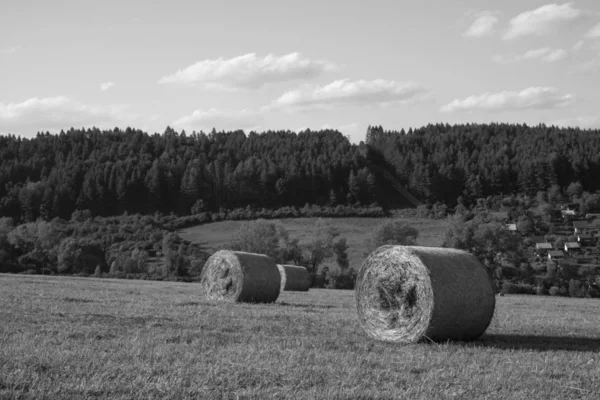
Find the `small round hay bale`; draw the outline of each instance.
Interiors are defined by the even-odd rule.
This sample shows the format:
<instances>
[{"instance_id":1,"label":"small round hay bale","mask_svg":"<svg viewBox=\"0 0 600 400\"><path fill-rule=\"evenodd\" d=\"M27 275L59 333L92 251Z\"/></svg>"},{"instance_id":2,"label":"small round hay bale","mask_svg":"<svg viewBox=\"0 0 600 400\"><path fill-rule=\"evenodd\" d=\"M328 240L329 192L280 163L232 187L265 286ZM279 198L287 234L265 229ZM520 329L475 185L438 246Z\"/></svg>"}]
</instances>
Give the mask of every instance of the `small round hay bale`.
<instances>
[{"instance_id":1,"label":"small round hay bale","mask_svg":"<svg viewBox=\"0 0 600 400\"><path fill-rule=\"evenodd\" d=\"M225 250L220 250L213 254L207 261L202 272L201 283L207 299L212 300L222 300L234 302L259 302L264 303L275 302L280 292L280 276L277 265L273 259L265 255Z\"/></svg>"},{"instance_id":2,"label":"small round hay bale","mask_svg":"<svg viewBox=\"0 0 600 400\"><path fill-rule=\"evenodd\" d=\"M277 265L281 278L281 291L308 291L311 283L309 274L305 267L293 265L281 265Z\"/></svg>"},{"instance_id":3,"label":"small round hay bale","mask_svg":"<svg viewBox=\"0 0 600 400\"><path fill-rule=\"evenodd\" d=\"M359 319L361 326L373 338L390 342L413 343L423 339L429 339L434 341L457 340L473 340L482 335L490 323L494 313L495 297L492 282L487 271L474 256L462 250L411 246L387 246L380 247L368 256L358 272L355 292Z\"/></svg>"}]
</instances>

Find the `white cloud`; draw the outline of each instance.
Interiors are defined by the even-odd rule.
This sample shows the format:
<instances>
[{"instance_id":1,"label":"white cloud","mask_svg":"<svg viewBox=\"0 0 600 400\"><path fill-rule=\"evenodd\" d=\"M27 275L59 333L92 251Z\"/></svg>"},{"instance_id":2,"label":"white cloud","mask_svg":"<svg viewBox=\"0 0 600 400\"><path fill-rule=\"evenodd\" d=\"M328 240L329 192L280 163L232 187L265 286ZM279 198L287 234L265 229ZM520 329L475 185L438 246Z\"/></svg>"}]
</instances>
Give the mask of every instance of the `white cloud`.
<instances>
[{"instance_id":1,"label":"white cloud","mask_svg":"<svg viewBox=\"0 0 600 400\"><path fill-rule=\"evenodd\" d=\"M192 112L192 114L182 117L173 122L173 126L181 129L210 132L214 127L217 131L225 130L226 131L241 129L248 130L258 130L262 123L263 119L260 112L251 110L220 110L213 108L206 111L198 109Z\"/></svg>"},{"instance_id":2,"label":"white cloud","mask_svg":"<svg viewBox=\"0 0 600 400\"><path fill-rule=\"evenodd\" d=\"M587 32L585 36L589 38L600 38L600 22L599 22Z\"/></svg>"},{"instance_id":3,"label":"white cloud","mask_svg":"<svg viewBox=\"0 0 600 400\"><path fill-rule=\"evenodd\" d=\"M588 61L581 63L577 65L572 68L571 72L580 73L585 73L600 70L600 54Z\"/></svg>"},{"instance_id":4,"label":"white cloud","mask_svg":"<svg viewBox=\"0 0 600 400\"><path fill-rule=\"evenodd\" d=\"M562 24L575 20L584 14L582 11L573 7L571 2L563 4L547 4L536 9L524 12L513 18L509 23L509 27L503 38L507 40L529 35L535 35L539 36L548 34Z\"/></svg>"},{"instance_id":5,"label":"white cloud","mask_svg":"<svg viewBox=\"0 0 600 400\"><path fill-rule=\"evenodd\" d=\"M352 81L345 79L335 81L323 86L307 85L295 90L286 92L273 102L272 107L277 108L307 109L314 108L322 108L326 109L340 107L387 105L394 103L401 103L416 100L427 92L421 85L414 83L401 83L379 79L368 81L364 80Z\"/></svg>"},{"instance_id":6,"label":"white cloud","mask_svg":"<svg viewBox=\"0 0 600 400\"><path fill-rule=\"evenodd\" d=\"M584 45L584 41L582 40L580 40L573 45L573 50L577 52L578 51L582 49Z\"/></svg>"},{"instance_id":7,"label":"white cloud","mask_svg":"<svg viewBox=\"0 0 600 400\"><path fill-rule=\"evenodd\" d=\"M115 85L112 81L108 81L110 82L105 82L100 85L100 87L101 91L105 91L109 89Z\"/></svg>"},{"instance_id":8,"label":"white cloud","mask_svg":"<svg viewBox=\"0 0 600 400\"><path fill-rule=\"evenodd\" d=\"M17 46L9 46L11 47L4 48L0 48L0 55L7 54L15 53L20 48Z\"/></svg>"},{"instance_id":9,"label":"white cloud","mask_svg":"<svg viewBox=\"0 0 600 400\"><path fill-rule=\"evenodd\" d=\"M563 107L571 104L574 100L573 94L561 94L556 88L550 87L531 87L520 91L505 91L494 93L485 93L481 95L468 97L464 99L456 99L440 108L442 112L466 111L476 110L495 111L517 110L526 109L549 109Z\"/></svg>"},{"instance_id":10,"label":"white cloud","mask_svg":"<svg viewBox=\"0 0 600 400\"><path fill-rule=\"evenodd\" d=\"M178 71L173 74L165 76L157 82L161 84L179 84L190 85L201 84L208 88L225 89L234 89L245 88L255 89L269 83L282 82L314 78L328 71L335 70L335 65L326 61L308 59L295 52L281 56L271 54L261 57L252 53L228 59L203 60Z\"/></svg>"},{"instance_id":11,"label":"white cloud","mask_svg":"<svg viewBox=\"0 0 600 400\"><path fill-rule=\"evenodd\" d=\"M102 127L113 127L117 124L122 123L126 117L124 106L89 106L64 96L43 98L32 98L20 103L0 103L0 133L11 133L24 136L31 136L40 131L56 131L73 127L77 128L93 126Z\"/></svg>"},{"instance_id":12,"label":"white cloud","mask_svg":"<svg viewBox=\"0 0 600 400\"><path fill-rule=\"evenodd\" d=\"M484 12L479 16L463 34L464 37L474 37L478 38L491 35L494 31L494 27L499 21L497 17L488 13L489 12Z\"/></svg>"},{"instance_id":13,"label":"white cloud","mask_svg":"<svg viewBox=\"0 0 600 400\"><path fill-rule=\"evenodd\" d=\"M584 129L600 129L600 116L578 116L574 117L559 119L554 121L549 124L561 127L578 127Z\"/></svg>"},{"instance_id":14,"label":"white cloud","mask_svg":"<svg viewBox=\"0 0 600 400\"><path fill-rule=\"evenodd\" d=\"M562 60L567 57L567 52L563 49L554 49L547 47L542 48L530 50L520 55L494 55L493 60L499 63L513 63L525 60L539 60L547 62L554 62Z\"/></svg>"},{"instance_id":15,"label":"white cloud","mask_svg":"<svg viewBox=\"0 0 600 400\"><path fill-rule=\"evenodd\" d=\"M554 49L540 58L544 61L550 62L554 62L562 60L566 58L567 56L567 52L563 49L555 49L555 51Z\"/></svg>"}]
</instances>

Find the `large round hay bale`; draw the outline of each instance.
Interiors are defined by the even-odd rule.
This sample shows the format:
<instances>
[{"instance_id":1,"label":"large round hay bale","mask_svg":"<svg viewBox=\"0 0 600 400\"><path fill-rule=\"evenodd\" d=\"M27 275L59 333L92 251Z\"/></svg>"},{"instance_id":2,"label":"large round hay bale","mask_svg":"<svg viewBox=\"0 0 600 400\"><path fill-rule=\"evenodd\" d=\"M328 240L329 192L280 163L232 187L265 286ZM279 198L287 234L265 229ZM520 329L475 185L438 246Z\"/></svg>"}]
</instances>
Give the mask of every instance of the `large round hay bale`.
<instances>
[{"instance_id":1,"label":"large round hay bale","mask_svg":"<svg viewBox=\"0 0 600 400\"><path fill-rule=\"evenodd\" d=\"M495 296L491 280L487 271L474 256L464 251L453 249L410 246L388 246L378 248L369 255L362 265L358 273L355 292L360 323L367 333L372 337L380 340L403 343L413 343L423 339L429 339L434 341L457 340L473 340L482 335L490 323L493 316L495 305Z\"/></svg>"},{"instance_id":2,"label":"large round hay bale","mask_svg":"<svg viewBox=\"0 0 600 400\"><path fill-rule=\"evenodd\" d=\"M201 283L208 300L222 300L236 302L275 302L280 292L280 276L277 265L273 259L265 255L225 250L220 250L213 254L207 261L202 272Z\"/></svg>"},{"instance_id":3,"label":"large round hay bale","mask_svg":"<svg viewBox=\"0 0 600 400\"><path fill-rule=\"evenodd\" d=\"M310 287L311 282L309 274L305 267L293 265L281 265L277 265L281 278L281 291L308 291Z\"/></svg>"}]
</instances>

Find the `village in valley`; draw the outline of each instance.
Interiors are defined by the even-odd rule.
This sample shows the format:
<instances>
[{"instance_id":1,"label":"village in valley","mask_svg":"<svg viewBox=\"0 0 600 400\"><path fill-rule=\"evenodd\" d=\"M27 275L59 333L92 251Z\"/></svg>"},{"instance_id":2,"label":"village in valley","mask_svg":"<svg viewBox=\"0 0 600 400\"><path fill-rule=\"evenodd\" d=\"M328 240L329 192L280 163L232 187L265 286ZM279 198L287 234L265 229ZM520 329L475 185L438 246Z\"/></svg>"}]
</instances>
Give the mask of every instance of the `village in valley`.
<instances>
[{"instance_id":1,"label":"village in valley","mask_svg":"<svg viewBox=\"0 0 600 400\"><path fill-rule=\"evenodd\" d=\"M513 232L522 238L531 271L529 282L532 286L531 294L569 295L573 297L600 297L598 286L600 282L600 213L580 213L580 203L565 203L555 208L548 207L544 215L536 215L531 218L529 226L523 226L510 217L510 213L506 211L498 211L490 213L493 218L504 223L507 230Z\"/></svg>"}]
</instances>

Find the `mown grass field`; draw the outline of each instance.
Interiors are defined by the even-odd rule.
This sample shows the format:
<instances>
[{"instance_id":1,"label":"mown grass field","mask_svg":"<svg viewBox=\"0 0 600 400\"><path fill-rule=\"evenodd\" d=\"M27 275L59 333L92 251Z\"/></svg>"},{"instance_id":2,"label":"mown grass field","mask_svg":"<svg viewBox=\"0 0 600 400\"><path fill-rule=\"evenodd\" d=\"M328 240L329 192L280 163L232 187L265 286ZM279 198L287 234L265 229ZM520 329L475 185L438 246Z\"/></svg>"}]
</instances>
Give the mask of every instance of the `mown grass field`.
<instances>
[{"instance_id":1,"label":"mown grass field","mask_svg":"<svg viewBox=\"0 0 600 400\"><path fill-rule=\"evenodd\" d=\"M385 218L332 218L326 220L330 221L332 226L336 227L342 237L346 237L349 247L348 251L350 266L358 270L368 251L368 241L374 229L386 220ZM192 242L201 244L211 252L229 242L232 234L239 228L244 221L222 221L183 229L179 233L181 237ZM419 218L402 218L403 221L419 230L418 244L425 246L440 246L443 241L443 237L447 227L447 220L439 220ZM305 244L313 237L316 230L315 223L318 218L294 218L280 220L292 238L299 238L300 244ZM328 263L334 265L333 257Z\"/></svg>"},{"instance_id":2,"label":"mown grass field","mask_svg":"<svg viewBox=\"0 0 600 400\"><path fill-rule=\"evenodd\" d=\"M0 275L0 399L177 399L186 398L209 399L326 399L330 398L365 399L600 399L600 317L598 300L523 296L499 296L494 321L483 338L473 343L424 343L406 346L377 342L366 337L356 320L354 292L316 289L306 293L284 292L274 305L230 304L204 300L199 285L193 283L135 281L86 278Z\"/></svg>"}]
</instances>

